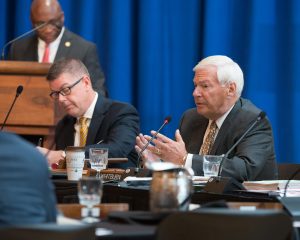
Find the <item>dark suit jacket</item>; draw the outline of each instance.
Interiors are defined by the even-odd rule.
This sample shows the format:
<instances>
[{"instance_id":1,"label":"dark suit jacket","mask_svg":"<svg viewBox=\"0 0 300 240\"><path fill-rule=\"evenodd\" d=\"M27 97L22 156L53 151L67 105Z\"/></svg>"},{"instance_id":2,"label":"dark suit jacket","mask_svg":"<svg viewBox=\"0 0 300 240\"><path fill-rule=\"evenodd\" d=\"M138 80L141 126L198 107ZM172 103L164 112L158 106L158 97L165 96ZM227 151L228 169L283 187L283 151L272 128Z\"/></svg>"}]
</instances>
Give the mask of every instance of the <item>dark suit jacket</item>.
<instances>
[{"instance_id":1,"label":"dark suit jacket","mask_svg":"<svg viewBox=\"0 0 300 240\"><path fill-rule=\"evenodd\" d=\"M73 58L80 59L84 63L88 70L90 74L92 82L93 88L98 92L106 96L107 92L106 88L104 84L105 80L99 61L96 45L94 43L87 41L81 37L73 33L65 28L65 30L56 54L55 61L64 58ZM38 61L38 42L37 35L31 35L31 36L21 39L12 44L8 56L8 60L27 61ZM65 43L70 43L69 46Z\"/></svg>"},{"instance_id":2,"label":"dark suit jacket","mask_svg":"<svg viewBox=\"0 0 300 240\"><path fill-rule=\"evenodd\" d=\"M268 118L264 118L254 127L229 155L224 161L221 176L230 176L240 181L253 180L258 180L277 179L277 169L274 148L273 134ZM226 118L216 138L210 154L215 155L225 154L242 135L258 116L261 111L248 100L240 98ZM188 152L194 154L193 157L192 167L197 175L203 175L203 159L199 152L209 120L197 113L195 108L185 112L181 120L180 126L180 130Z\"/></svg>"},{"instance_id":3,"label":"dark suit jacket","mask_svg":"<svg viewBox=\"0 0 300 240\"><path fill-rule=\"evenodd\" d=\"M31 145L20 138L12 134L2 132L0 135L0 215L0 225L25 224L31 224L49 222L56 222L56 199L54 191L54 187L50 179L50 173L48 167L47 160Z\"/></svg>"},{"instance_id":4,"label":"dark suit jacket","mask_svg":"<svg viewBox=\"0 0 300 240\"><path fill-rule=\"evenodd\" d=\"M119 164L109 165L109 167L121 167L123 168L132 166L132 167L136 166L137 154L134 148L135 144L135 140L140 131L139 126L139 117L137 111L133 106L126 103L117 102L103 97L99 94L98 98L88 132L86 146L86 157L88 157L89 148L94 147L101 147L109 149L109 158L122 157L127 157L129 161L127 164ZM74 135L75 131L74 126L76 122L76 118L67 115L59 122L56 128L56 147L58 150L62 150L69 146L74 146ZM102 140L104 141L100 144L94 144Z\"/></svg>"}]
</instances>

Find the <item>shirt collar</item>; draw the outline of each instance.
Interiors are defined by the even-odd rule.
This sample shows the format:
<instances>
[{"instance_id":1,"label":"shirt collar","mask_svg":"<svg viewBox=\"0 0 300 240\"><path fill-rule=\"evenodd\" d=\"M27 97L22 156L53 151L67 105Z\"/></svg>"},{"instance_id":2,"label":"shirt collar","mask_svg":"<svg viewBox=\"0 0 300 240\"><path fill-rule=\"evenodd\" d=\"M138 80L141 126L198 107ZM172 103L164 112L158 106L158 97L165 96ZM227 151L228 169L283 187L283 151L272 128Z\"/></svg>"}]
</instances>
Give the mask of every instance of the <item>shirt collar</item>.
<instances>
[{"instance_id":1,"label":"shirt collar","mask_svg":"<svg viewBox=\"0 0 300 240\"><path fill-rule=\"evenodd\" d=\"M218 128L219 129L220 129L223 123L228 115L232 109L233 109L234 105L232 107L219 118L215 121ZM209 125L211 124L212 120L209 120Z\"/></svg>"},{"instance_id":2,"label":"shirt collar","mask_svg":"<svg viewBox=\"0 0 300 240\"><path fill-rule=\"evenodd\" d=\"M84 114L83 117L90 119L92 119L93 114L97 101L98 97L98 93L96 92L95 91L95 96L91 104L87 110Z\"/></svg>"}]
</instances>

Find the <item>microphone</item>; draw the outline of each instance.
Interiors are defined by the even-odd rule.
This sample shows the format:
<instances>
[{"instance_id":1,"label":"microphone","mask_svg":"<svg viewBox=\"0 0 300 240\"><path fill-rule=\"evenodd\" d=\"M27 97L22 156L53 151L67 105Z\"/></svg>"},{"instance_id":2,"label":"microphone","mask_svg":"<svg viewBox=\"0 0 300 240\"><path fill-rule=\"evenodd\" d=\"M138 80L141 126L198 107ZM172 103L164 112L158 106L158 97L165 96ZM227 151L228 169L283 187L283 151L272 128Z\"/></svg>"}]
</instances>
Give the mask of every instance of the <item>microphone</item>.
<instances>
[{"instance_id":1,"label":"microphone","mask_svg":"<svg viewBox=\"0 0 300 240\"><path fill-rule=\"evenodd\" d=\"M5 49L10 45L16 41L30 34L50 23L50 21L48 21L30 30L15 38L11 40L4 45L2 49L1 60L5 60Z\"/></svg>"},{"instance_id":2,"label":"microphone","mask_svg":"<svg viewBox=\"0 0 300 240\"><path fill-rule=\"evenodd\" d=\"M152 141L158 134L163 128L165 125L169 124L171 120L171 116L167 116L164 120L163 124L160 127L147 143L146 143L139 153L138 155L137 166L135 170L136 174L138 171L139 173L140 161L142 154L146 149Z\"/></svg>"},{"instance_id":3,"label":"microphone","mask_svg":"<svg viewBox=\"0 0 300 240\"><path fill-rule=\"evenodd\" d=\"M232 147L224 154L220 164L217 177L211 177L206 184L203 190L207 192L219 193L220 194L230 193L236 190L243 190L245 189L243 185L235 179L231 177L223 177L219 176L221 175L222 166L225 160L228 156L234 149L244 138L254 127L258 122L265 118L266 114L265 112L261 111L257 117L244 133Z\"/></svg>"},{"instance_id":4,"label":"microphone","mask_svg":"<svg viewBox=\"0 0 300 240\"><path fill-rule=\"evenodd\" d=\"M254 121L244 133L238 140L224 155L221 162L220 163L218 174L218 176L220 176L222 168L224 161L228 156L234 149L244 138L254 127L258 122L265 118L266 114L264 111L261 111L257 117Z\"/></svg>"},{"instance_id":5,"label":"microphone","mask_svg":"<svg viewBox=\"0 0 300 240\"><path fill-rule=\"evenodd\" d=\"M23 86L21 85L19 85L16 90L16 94L12 104L9 110L3 123L1 127L0 131L2 131L10 114L13 107L16 101L16 100L20 94L21 94L23 90Z\"/></svg>"},{"instance_id":6,"label":"microphone","mask_svg":"<svg viewBox=\"0 0 300 240\"><path fill-rule=\"evenodd\" d=\"M41 24L40 24L34 28L13 39L5 44L2 49L1 60L5 60L5 49L10 45L16 41L32 33L33 32L37 31L38 29L42 28L47 25L50 24L54 26L58 29L61 30L63 26L62 22L58 22L59 18L61 18L63 14L63 12L62 11L58 17L54 19L50 19L50 20Z\"/></svg>"},{"instance_id":7,"label":"microphone","mask_svg":"<svg viewBox=\"0 0 300 240\"><path fill-rule=\"evenodd\" d=\"M299 174L300 170L300 168L298 168L289 178L286 183L284 189L283 197L286 197L286 195L290 181L294 179L296 176L297 175Z\"/></svg>"}]
</instances>

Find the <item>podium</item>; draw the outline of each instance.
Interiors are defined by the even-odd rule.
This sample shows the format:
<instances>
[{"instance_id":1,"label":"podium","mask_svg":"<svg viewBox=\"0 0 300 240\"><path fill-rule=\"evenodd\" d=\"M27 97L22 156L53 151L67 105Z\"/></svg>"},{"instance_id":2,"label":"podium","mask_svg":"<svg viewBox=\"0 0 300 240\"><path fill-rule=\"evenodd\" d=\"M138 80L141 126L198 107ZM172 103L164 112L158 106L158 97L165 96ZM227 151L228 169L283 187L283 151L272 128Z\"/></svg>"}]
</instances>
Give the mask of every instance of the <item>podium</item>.
<instances>
[{"instance_id":1,"label":"podium","mask_svg":"<svg viewBox=\"0 0 300 240\"><path fill-rule=\"evenodd\" d=\"M43 136L45 140L45 145L49 147L52 141L55 124L60 117L58 109L55 102L50 98L49 94L50 92L48 83L45 77L51 64L25 61L0 61L0 125L2 126L3 122L16 94L16 90L19 85L23 85L24 88L22 93L18 98L7 121L6 126L3 130L13 132L22 135L32 135Z\"/></svg>"}]
</instances>

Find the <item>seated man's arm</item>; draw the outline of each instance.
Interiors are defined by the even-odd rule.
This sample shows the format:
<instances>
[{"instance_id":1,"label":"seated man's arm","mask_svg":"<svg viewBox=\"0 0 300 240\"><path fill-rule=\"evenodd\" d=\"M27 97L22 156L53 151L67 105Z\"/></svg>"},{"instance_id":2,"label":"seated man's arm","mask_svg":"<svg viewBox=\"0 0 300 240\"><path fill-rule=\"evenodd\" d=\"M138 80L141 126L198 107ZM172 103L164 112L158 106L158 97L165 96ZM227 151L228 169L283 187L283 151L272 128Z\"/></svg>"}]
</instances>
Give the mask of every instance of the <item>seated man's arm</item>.
<instances>
[{"instance_id":1,"label":"seated man's arm","mask_svg":"<svg viewBox=\"0 0 300 240\"><path fill-rule=\"evenodd\" d=\"M135 152L134 148L135 144L135 140L140 130L139 116L136 109L132 105L121 103L114 103L112 107L109 110L109 112L103 120L101 128L105 128L105 136L96 140L98 141L103 140L101 144L97 144L91 145L86 146L86 155L88 155L89 148L94 147L109 148L109 158L118 158L120 157L129 158L130 161L129 155L133 151ZM130 165L135 166L135 162Z\"/></svg>"},{"instance_id":2,"label":"seated man's arm","mask_svg":"<svg viewBox=\"0 0 300 240\"><path fill-rule=\"evenodd\" d=\"M221 175L224 176L233 177L237 180L242 181L256 180L271 179L277 179L277 169L275 161L274 147L273 136L269 120L266 118L257 124L252 131L250 131L237 147L232 151L226 159L224 159ZM192 166L197 175L203 175L203 157L194 153ZM231 138L229 137L234 133L229 133L227 138ZM225 154L225 152L221 154Z\"/></svg>"}]
</instances>

